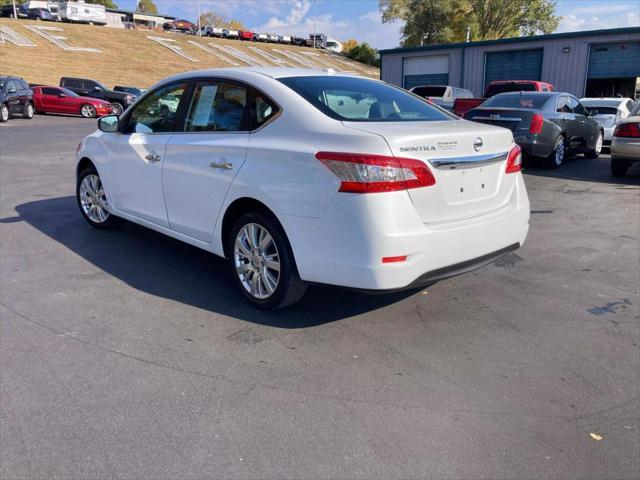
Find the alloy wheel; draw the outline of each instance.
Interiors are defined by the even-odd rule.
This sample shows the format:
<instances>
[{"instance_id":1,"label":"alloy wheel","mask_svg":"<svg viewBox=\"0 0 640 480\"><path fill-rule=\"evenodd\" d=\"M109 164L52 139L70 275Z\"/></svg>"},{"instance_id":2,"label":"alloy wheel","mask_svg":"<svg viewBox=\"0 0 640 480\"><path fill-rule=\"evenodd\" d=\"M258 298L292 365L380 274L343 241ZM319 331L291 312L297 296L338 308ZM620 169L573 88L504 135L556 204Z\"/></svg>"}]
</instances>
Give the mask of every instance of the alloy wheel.
<instances>
[{"instance_id":1,"label":"alloy wheel","mask_svg":"<svg viewBox=\"0 0 640 480\"><path fill-rule=\"evenodd\" d=\"M7 106L6 105L2 105L0 109L0 118L2 122L4 122L8 121L9 117L9 110Z\"/></svg>"},{"instance_id":2,"label":"alloy wheel","mask_svg":"<svg viewBox=\"0 0 640 480\"><path fill-rule=\"evenodd\" d=\"M234 265L241 284L252 297L263 300L272 296L278 286L280 279L281 266L279 253L273 238L266 228L256 223L250 223L243 226L237 234L234 246Z\"/></svg>"},{"instance_id":3,"label":"alloy wheel","mask_svg":"<svg viewBox=\"0 0 640 480\"><path fill-rule=\"evenodd\" d=\"M596 155L598 155L601 153L603 144L603 137L602 133L598 133L598 138L596 142L595 149Z\"/></svg>"},{"instance_id":4,"label":"alloy wheel","mask_svg":"<svg viewBox=\"0 0 640 480\"><path fill-rule=\"evenodd\" d=\"M112 113L117 116L118 116L122 113L123 109L118 103L113 103L112 106Z\"/></svg>"},{"instance_id":5,"label":"alloy wheel","mask_svg":"<svg viewBox=\"0 0 640 480\"><path fill-rule=\"evenodd\" d=\"M565 147L564 140L561 136L556 145L555 160L556 165L559 166L563 163L565 154Z\"/></svg>"},{"instance_id":6,"label":"alloy wheel","mask_svg":"<svg viewBox=\"0 0 640 480\"><path fill-rule=\"evenodd\" d=\"M79 189L80 203L85 214L92 222L99 224L104 223L109 217L108 204L102 183L98 175L94 174L89 174L83 178Z\"/></svg>"},{"instance_id":7,"label":"alloy wheel","mask_svg":"<svg viewBox=\"0 0 640 480\"><path fill-rule=\"evenodd\" d=\"M95 116L95 109L93 106L89 105L83 105L81 109L81 115L86 118L91 118Z\"/></svg>"},{"instance_id":8,"label":"alloy wheel","mask_svg":"<svg viewBox=\"0 0 640 480\"><path fill-rule=\"evenodd\" d=\"M30 102L27 106L27 118L32 118L34 115L34 108L32 104Z\"/></svg>"}]
</instances>

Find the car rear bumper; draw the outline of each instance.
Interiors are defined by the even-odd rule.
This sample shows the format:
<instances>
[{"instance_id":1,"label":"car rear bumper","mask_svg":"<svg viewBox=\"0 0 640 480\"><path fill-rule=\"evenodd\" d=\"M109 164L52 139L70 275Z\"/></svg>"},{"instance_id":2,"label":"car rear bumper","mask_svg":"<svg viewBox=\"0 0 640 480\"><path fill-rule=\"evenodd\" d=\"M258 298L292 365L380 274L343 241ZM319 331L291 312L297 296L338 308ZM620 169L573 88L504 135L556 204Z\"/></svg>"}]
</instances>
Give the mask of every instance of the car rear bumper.
<instances>
[{"instance_id":1,"label":"car rear bumper","mask_svg":"<svg viewBox=\"0 0 640 480\"><path fill-rule=\"evenodd\" d=\"M523 180L520 174L508 203L496 210L472 217L449 222L426 224L419 218L406 191L366 195L341 194L341 200L334 203L322 218L309 218L285 216L281 219L292 246L301 278L309 282L333 285L368 291L390 291L416 288L478 268L517 248L524 243L529 228L529 204ZM382 257L405 256L407 261L395 263L382 263Z\"/></svg>"},{"instance_id":2,"label":"car rear bumper","mask_svg":"<svg viewBox=\"0 0 640 480\"><path fill-rule=\"evenodd\" d=\"M622 159L636 161L640 160L640 139L638 138L614 137L611 144L611 157L615 159Z\"/></svg>"},{"instance_id":3,"label":"car rear bumper","mask_svg":"<svg viewBox=\"0 0 640 480\"><path fill-rule=\"evenodd\" d=\"M513 136L515 141L519 145L526 156L541 158L548 157L554 151L555 145L555 138L551 139L541 135L533 134L518 134Z\"/></svg>"}]
</instances>

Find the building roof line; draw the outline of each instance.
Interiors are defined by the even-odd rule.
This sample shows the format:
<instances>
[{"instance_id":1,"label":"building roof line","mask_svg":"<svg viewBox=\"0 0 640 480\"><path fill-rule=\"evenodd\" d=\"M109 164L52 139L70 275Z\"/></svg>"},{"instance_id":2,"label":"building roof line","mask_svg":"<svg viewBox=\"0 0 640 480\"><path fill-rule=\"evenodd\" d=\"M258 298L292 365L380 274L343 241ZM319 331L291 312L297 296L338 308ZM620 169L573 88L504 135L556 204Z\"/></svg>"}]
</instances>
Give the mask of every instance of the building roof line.
<instances>
[{"instance_id":1,"label":"building roof line","mask_svg":"<svg viewBox=\"0 0 640 480\"><path fill-rule=\"evenodd\" d=\"M414 47L403 47L391 49L379 50L380 55L395 53L408 52L430 51L435 50L463 48L479 46L537 41L600 35L627 34L639 33L638 41L640 38L640 27L624 27L622 28L604 29L573 32L556 33L541 35L522 37L516 37L501 39L487 40L467 42L462 42Z\"/></svg>"}]
</instances>

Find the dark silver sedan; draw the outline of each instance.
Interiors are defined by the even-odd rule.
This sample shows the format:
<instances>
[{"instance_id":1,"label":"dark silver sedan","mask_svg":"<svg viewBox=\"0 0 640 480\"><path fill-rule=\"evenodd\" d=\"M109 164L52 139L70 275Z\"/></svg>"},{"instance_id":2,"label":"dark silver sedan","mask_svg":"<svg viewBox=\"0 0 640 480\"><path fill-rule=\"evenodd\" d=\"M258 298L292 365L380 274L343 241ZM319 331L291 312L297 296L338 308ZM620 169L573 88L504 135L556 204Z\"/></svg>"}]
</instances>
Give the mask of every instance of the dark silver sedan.
<instances>
[{"instance_id":1,"label":"dark silver sedan","mask_svg":"<svg viewBox=\"0 0 640 480\"><path fill-rule=\"evenodd\" d=\"M465 119L505 127L513 131L514 139L526 155L542 161L550 168L558 168L568 156L583 153L586 157L597 158L602 149L604 134L602 127L592 118L586 108L572 94L559 92L508 92L491 97L478 107L465 114Z\"/></svg>"}]
</instances>

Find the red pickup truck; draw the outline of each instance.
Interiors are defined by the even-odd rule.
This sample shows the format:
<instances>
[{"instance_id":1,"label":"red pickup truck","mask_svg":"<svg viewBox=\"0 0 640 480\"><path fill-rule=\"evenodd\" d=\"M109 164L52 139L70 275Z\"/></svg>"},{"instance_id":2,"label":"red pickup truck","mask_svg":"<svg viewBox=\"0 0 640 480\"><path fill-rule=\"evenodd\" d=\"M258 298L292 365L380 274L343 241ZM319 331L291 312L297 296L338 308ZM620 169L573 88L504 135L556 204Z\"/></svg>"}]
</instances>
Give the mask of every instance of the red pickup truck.
<instances>
[{"instance_id":1,"label":"red pickup truck","mask_svg":"<svg viewBox=\"0 0 640 480\"><path fill-rule=\"evenodd\" d=\"M454 102L453 111L457 116L464 116L464 113L482 104L486 99L491 97L500 93L518 91L535 91L546 92L555 91L554 86L549 83L539 81L521 80L501 80L490 82L485 91L483 98L456 98Z\"/></svg>"}]
</instances>

